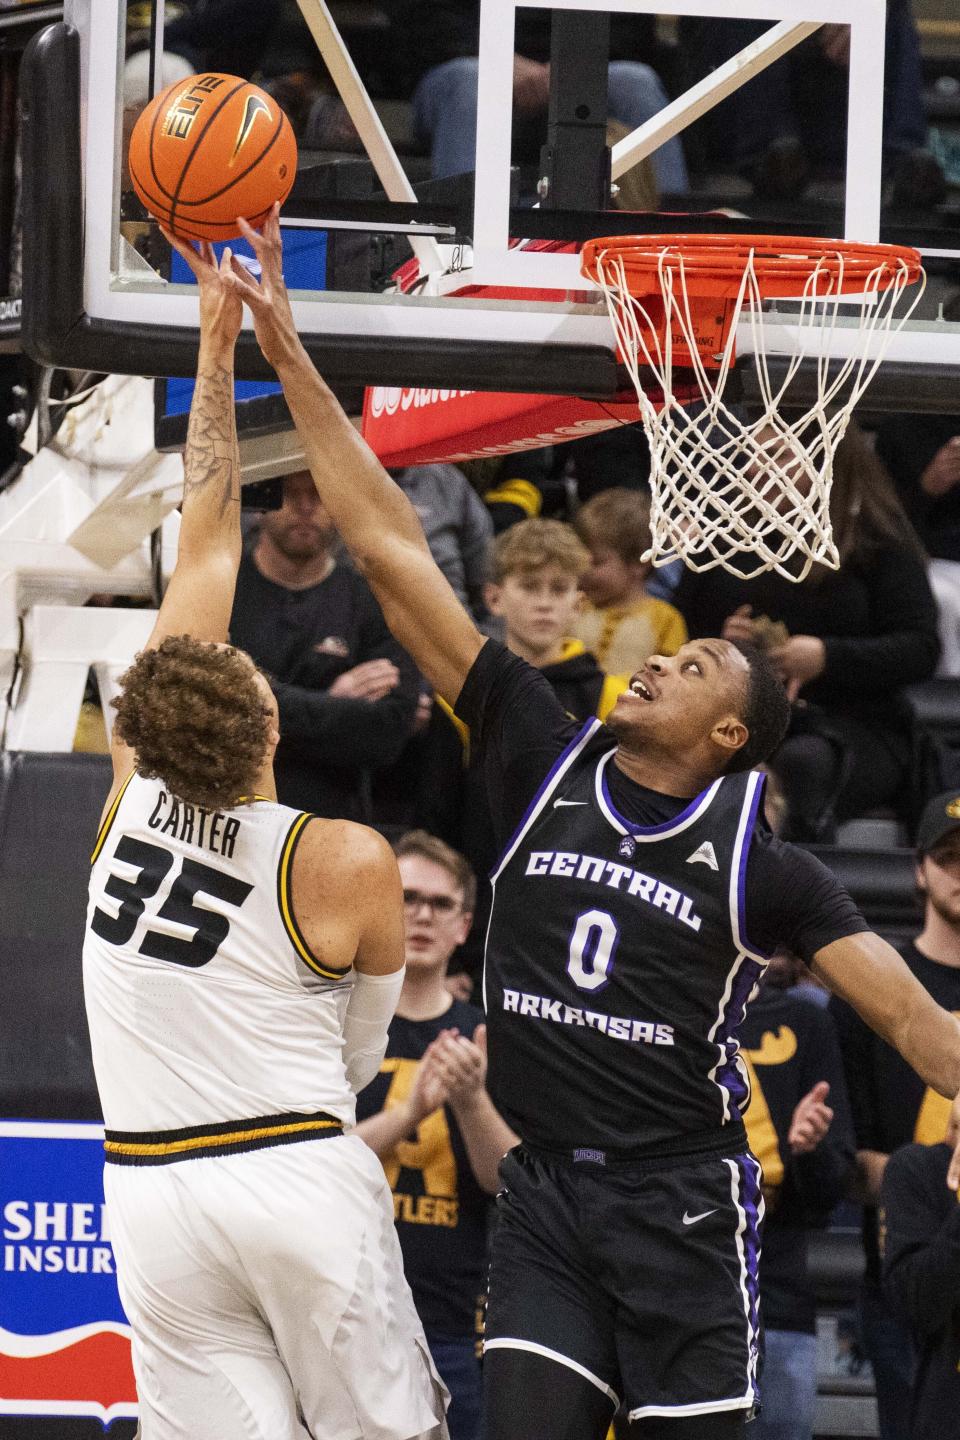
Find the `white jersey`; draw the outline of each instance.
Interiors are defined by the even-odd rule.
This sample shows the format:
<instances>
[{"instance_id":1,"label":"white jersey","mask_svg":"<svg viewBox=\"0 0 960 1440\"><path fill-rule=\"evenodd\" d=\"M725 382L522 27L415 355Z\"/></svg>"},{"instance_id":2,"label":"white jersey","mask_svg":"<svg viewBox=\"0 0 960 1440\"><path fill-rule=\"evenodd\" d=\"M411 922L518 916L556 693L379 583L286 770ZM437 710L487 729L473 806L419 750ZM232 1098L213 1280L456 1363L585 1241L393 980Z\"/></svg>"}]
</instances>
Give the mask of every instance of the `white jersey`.
<instances>
[{"instance_id":1,"label":"white jersey","mask_svg":"<svg viewBox=\"0 0 960 1440\"><path fill-rule=\"evenodd\" d=\"M119 793L102 825L94 850L83 957L84 989L96 1077L107 1130L143 1135L213 1126L226 1138L233 1122L263 1118L289 1130L295 1118L326 1114L348 1126L354 1123L355 1100L346 1080L342 1056L342 1025L353 972L328 970L312 953L298 927L290 897L290 874L296 845L311 816L261 798L224 812L209 812L173 798L159 782L134 774Z\"/></svg>"}]
</instances>

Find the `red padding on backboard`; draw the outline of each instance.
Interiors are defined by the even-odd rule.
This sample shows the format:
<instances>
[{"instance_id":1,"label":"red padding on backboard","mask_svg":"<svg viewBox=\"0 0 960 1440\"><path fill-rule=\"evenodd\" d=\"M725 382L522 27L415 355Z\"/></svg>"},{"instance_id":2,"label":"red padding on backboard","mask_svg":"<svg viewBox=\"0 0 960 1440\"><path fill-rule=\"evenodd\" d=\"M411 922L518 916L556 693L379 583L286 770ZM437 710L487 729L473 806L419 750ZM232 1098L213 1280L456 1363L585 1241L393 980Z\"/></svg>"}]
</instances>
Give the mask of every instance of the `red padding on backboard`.
<instances>
[{"instance_id":1,"label":"red padding on backboard","mask_svg":"<svg viewBox=\"0 0 960 1440\"><path fill-rule=\"evenodd\" d=\"M385 467L397 467L442 461L454 462L512 453L572 441L621 424L638 422L640 415L636 398L631 391L604 403L566 396L427 389L396 389L377 387L365 391L362 434Z\"/></svg>"},{"instance_id":2,"label":"red padding on backboard","mask_svg":"<svg viewBox=\"0 0 960 1440\"><path fill-rule=\"evenodd\" d=\"M632 389L605 403L568 396L426 389L396 389L377 387L365 390L362 434L384 466L397 468L414 464L484 458L564 443L641 419L638 404ZM540 289L513 289L468 285L453 293L473 298L557 301L564 298L563 292ZM416 289L420 276L419 264L415 256L396 271L392 280L402 294ZM532 250L574 252L580 245L569 242L537 240L510 243ZM662 396L650 394L654 404L662 404Z\"/></svg>"}]
</instances>

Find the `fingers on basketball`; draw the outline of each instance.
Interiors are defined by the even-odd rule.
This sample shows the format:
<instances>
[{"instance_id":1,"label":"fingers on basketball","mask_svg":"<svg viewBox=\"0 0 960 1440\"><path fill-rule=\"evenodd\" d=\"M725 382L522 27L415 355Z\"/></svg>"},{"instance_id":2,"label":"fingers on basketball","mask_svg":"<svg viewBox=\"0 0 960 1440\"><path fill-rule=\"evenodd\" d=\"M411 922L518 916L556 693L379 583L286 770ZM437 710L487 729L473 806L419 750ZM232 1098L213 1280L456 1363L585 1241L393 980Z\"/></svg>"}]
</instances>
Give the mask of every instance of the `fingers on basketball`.
<instances>
[{"instance_id":1,"label":"fingers on basketball","mask_svg":"<svg viewBox=\"0 0 960 1440\"><path fill-rule=\"evenodd\" d=\"M143 109L131 136L128 159L132 183L145 207L179 237L211 241L234 239L238 234L237 215L246 215L256 225L267 221L292 188L297 169L297 146L288 119L272 97L240 77L215 73L191 76L166 88Z\"/></svg>"}]
</instances>

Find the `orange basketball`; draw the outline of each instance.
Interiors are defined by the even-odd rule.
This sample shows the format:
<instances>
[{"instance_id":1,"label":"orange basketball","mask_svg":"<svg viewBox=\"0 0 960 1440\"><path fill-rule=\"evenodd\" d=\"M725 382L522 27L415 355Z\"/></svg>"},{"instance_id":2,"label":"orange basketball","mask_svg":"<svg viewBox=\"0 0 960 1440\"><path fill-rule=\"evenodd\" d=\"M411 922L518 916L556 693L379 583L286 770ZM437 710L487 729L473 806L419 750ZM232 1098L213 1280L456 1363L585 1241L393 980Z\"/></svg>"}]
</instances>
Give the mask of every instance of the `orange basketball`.
<instances>
[{"instance_id":1,"label":"orange basketball","mask_svg":"<svg viewBox=\"0 0 960 1440\"><path fill-rule=\"evenodd\" d=\"M132 132L129 149L129 170L134 189L149 212L180 238L222 240L238 237L237 217L242 217L259 228L274 202L285 200L293 184L297 165L297 146L290 124L276 101L256 86L236 76L203 72L168 86L146 105Z\"/></svg>"}]
</instances>

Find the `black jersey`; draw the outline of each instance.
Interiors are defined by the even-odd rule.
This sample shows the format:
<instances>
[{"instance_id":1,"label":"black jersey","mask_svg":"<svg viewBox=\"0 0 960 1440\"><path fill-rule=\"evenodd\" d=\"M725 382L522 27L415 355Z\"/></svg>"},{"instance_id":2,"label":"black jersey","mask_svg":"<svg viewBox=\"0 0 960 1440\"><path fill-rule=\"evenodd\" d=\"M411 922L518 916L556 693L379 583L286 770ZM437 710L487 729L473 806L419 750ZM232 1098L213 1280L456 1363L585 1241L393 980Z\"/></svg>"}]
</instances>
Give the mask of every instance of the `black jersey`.
<instances>
[{"instance_id":1,"label":"black jersey","mask_svg":"<svg viewBox=\"0 0 960 1440\"><path fill-rule=\"evenodd\" d=\"M477 1183L455 1114L447 1105L426 1116L413 1135L404 1138L382 1160L393 1194L395 1218L404 1260L404 1271L425 1329L430 1337L457 1340L472 1339L476 1333L478 1301L485 1285L488 1197ZM420 1061L431 1043L445 1029L454 1027L470 1039L485 1017L477 1007L454 1000L449 1009L435 1019L416 1021L395 1014L390 1024L387 1050L378 1075L357 1097L357 1120L363 1120L407 1099Z\"/></svg>"},{"instance_id":2,"label":"black jersey","mask_svg":"<svg viewBox=\"0 0 960 1440\"><path fill-rule=\"evenodd\" d=\"M456 704L484 770L493 818L517 833L499 834L506 852L499 868L487 940L485 997L488 1013L491 1093L499 1110L529 1146L568 1154L579 1149L614 1155L736 1141L748 1089L733 1033L769 951L780 941L807 959L831 941L868 928L845 893L820 863L771 837L758 816L763 778L754 773L726 777L692 800L661 794L630 782L614 763L615 737L595 720L583 731L570 726L550 687L539 673L493 641L477 657Z\"/></svg>"},{"instance_id":3,"label":"black jersey","mask_svg":"<svg viewBox=\"0 0 960 1440\"><path fill-rule=\"evenodd\" d=\"M875 1034L849 1005L835 997L831 1001L831 1010L837 1025L852 1110L858 1148L890 1154L909 1142L930 1145L939 1143L946 1131L951 1102L925 1083L897 1051ZM901 946L902 958L915 977L941 1007L960 1016L960 968L930 959L910 941ZM862 1217L867 1273L871 1280L879 1281L880 1265L877 1244L877 1216L875 1207L866 1206Z\"/></svg>"},{"instance_id":4,"label":"black jersey","mask_svg":"<svg viewBox=\"0 0 960 1440\"><path fill-rule=\"evenodd\" d=\"M745 860L762 792L763 778L752 771L718 780L667 825L647 828L631 825L614 809L605 776L615 750L598 720L587 723L549 773L495 873L484 977L491 1059L489 1085L494 1102L528 1145L554 1151L589 1149L625 1156L738 1121L750 1089L734 1033L767 958L751 947L742 930L741 905Z\"/></svg>"},{"instance_id":5,"label":"black jersey","mask_svg":"<svg viewBox=\"0 0 960 1440\"><path fill-rule=\"evenodd\" d=\"M958 1440L960 1433L960 1206L945 1182L952 1151L946 1143L929 1146L913 1143L894 1152L885 1170L881 1191L883 1250L883 1275L888 1301L909 1326L919 1353L911 1405L910 1440Z\"/></svg>"}]
</instances>

